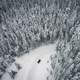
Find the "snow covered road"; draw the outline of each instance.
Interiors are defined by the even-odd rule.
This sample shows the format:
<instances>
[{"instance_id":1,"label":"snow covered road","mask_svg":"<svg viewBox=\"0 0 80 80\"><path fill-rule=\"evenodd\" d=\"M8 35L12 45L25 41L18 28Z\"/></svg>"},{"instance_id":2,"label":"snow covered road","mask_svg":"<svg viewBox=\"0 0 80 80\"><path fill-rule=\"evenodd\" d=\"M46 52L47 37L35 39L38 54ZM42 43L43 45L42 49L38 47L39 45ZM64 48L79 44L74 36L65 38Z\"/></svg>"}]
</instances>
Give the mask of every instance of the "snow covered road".
<instances>
[{"instance_id":1,"label":"snow covered road","mask_svg":"<svg viewBox=\"0 0 80 80\"><path fill-rule=\"evenodd\" d=\"M16 63L20 64L22 68L18 73L15 78L15 80L46 80L46 79L49 74L48 70L51 68L50 63L50 57L51 55L55 55L56 53L56 49L55 51L56 45L57 44L49 44L51 45L43 46L42 46L32 51L28 54L26 54L18 58L16 58ZM42 60L39 62L38 64L38 60Z\"/></svg>"}]
</instances>

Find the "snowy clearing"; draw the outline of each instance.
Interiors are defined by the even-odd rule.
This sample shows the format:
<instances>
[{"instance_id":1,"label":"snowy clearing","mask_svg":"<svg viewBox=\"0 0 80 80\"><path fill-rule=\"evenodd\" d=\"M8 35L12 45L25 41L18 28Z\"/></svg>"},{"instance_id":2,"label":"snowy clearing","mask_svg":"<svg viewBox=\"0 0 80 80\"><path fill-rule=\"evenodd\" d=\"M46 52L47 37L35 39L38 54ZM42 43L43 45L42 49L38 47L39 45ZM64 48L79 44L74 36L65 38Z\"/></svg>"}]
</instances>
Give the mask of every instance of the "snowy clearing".
<instances>
[{"instance_id":1,"label":"snowy clearing","mask_svg":"<svg viewBox=\"0 0 80 80\"><path fill-rule=\"evenodd\" d=\"M56 53L56 49L55 51L56 47L56 42L55 44L51 44L44 46L42 46L34 50L33 50L28 54L26 54L20 57L16 57L15 59L16 59L15 63L20 64L21 68L16 75L14 79L15 80L46 80L49 74L49 70L51 69L50 62L50 57L51 55L55 55ZM10 67L14 68L13 65ZM1 79L4 80L6 79Z\"/></svg>"},{"instance_id":2,"label":"snowy clearing","mask_svg":"<svg viewBox=\"0 0 80 80\"><path fill-rule=\"evenodd\" d=\"M49 74L48 70L51 68L50 65L50 57L51 55L55 55L56 53L56 49L55 51L56 45L57 44L49 44L51 45L43 46L42 46L30 52L30 54L26 54L18 58L16 58L16 63L19 63L20 64L22 68L18 73L15 78L15 80L46 80L46 79ZM41 62L38 64L37 62L40 58ZM48 62L49 60L49 64Z\"/></svg>"}]
</instances>

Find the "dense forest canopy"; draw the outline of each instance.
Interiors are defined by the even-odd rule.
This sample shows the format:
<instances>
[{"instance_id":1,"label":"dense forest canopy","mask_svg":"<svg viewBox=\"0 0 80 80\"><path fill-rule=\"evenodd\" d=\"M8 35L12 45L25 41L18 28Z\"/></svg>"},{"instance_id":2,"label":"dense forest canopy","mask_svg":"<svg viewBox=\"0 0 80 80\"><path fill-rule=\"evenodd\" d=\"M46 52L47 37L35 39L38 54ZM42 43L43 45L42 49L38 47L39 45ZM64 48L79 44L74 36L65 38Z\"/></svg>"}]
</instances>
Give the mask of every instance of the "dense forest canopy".
<instances>
[{"instance_id":1,"label":"dense forest canopy","mask_svg":"<svg viewBox=\"0 0 80 80\"><path fill-rule=\"evenodd\" d=\"M58 40L57 49L56 47L57 53L55 57L56 58L51 58L53 71L51 74L52 75L50 80L54 80L53 79L54 76L55 80L79 80L80 78L80 0L0 0L0 77L5 73L5 69L13 62L14 62L14 57L22 55L30 51L30 50L39 46L42 44L45 44L54 43L54 41ZM55 63L55 67L54 65Z\"/></svg>"}]
</instances>

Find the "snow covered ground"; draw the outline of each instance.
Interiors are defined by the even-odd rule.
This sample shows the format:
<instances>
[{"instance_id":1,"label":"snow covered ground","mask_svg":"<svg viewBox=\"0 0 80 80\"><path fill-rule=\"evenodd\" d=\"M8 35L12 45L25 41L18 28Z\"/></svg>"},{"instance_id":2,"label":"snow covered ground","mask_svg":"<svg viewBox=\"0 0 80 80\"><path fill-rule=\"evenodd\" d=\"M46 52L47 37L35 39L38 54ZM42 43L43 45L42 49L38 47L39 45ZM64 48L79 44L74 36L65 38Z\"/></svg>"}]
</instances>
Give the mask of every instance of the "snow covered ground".
<instances>
[{"instance_id":1,"label":"snow covered ground","mask_svg":"<svg viewBox=\"0 0 80 80\"><path fill-rule=\"evenodd\" d=\"M43 46L42 46L30 52L30 54L26 54L19 58L16 58L16 62L20 64L22 68L18 73L15 78L15 80L46 80L46 79L49 74L50 73L46 70L51 68L50 63L50 56L55 54L56 52L55 47L56 49L56 44L49 44L51 45ZM40 58L41 60L42 61L38 64L37 62ZM49 64L48 62L49 60Z\"/></svg>"},{"instance_id":2,"label":"snow covered ground","mask_svg":"<svg viewBox=\"0 0 80 80\"><path fill-rule=\"evenodd\" d=\"M56 47L56 42L55 44L51 44L44 46L42 46L34 50L33 50L28 54L26 54L20 57L16 57L16 63L20 64L21 68L22 67L18 72L16 75L14 80L46 80L46 79L49 74L49 70L51 69L50 62L50 57L51 55L55 55L56 53L56 49L55 51Z\"/></svg>"}]
</instances>

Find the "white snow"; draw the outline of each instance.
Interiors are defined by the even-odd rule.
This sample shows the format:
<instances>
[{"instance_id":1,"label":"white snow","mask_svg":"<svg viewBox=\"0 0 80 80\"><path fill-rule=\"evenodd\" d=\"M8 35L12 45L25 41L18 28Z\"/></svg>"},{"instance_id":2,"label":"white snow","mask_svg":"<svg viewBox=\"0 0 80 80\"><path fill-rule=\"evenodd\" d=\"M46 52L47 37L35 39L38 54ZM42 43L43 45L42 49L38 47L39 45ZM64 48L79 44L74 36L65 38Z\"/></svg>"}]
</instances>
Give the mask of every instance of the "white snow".
<instances>
[{"instance_id":1,"label":"white snow","mask_svg":"<svg viewBox=\"0 0 80 80\"><path fill-rule=\"evenodd\" d=\"M22 55L24 56L18 57L16 59L16 63L20 64L22 68L18 73L15 78L15 80L46 80L46 79L49 74L48 70L51 68L50 64L50 57L51 55L55 55L56 53L56 49L55 51L56 46L56 42L55 44L50 44L46 46L42 46L34 50L33 50L28 54ZM41 60L42 61L38 64L37 62L40 58ZM49 62L49 63L47 62L48 60Z\"/></svg>"},{"instance_id":2,"label":"white snow","mask_svg":"<svg viewBox=\"0 0 80 80\"><path fill-rule=\"evenodd\" d=\"M46 80L46 79L49 74L49 70L51 69L50 62L50 56L53 55L53 57L56 53L56 49L55 51L56 47L56 42L55 44L51 44L44 46L42 46L34 50L33 50L28 54L26 54L20 57L16 57L15 59L16 59L15 63L13 63L11 67L10 65L9 71L8 69L7 68L8 71L6 72L9 72L10 69L11 72L11 70L19 72L16 74L18 75L16 75L14 80L42 80ZM2 78L1 80L12 80L14 79L11 79L10 75L7 73L5 73ZM18 65L19 63L22 68L18 71L15 65L16 62ZM42 61L39 63L36 62L40 59Z\"/></svg>"}]
</instances>

